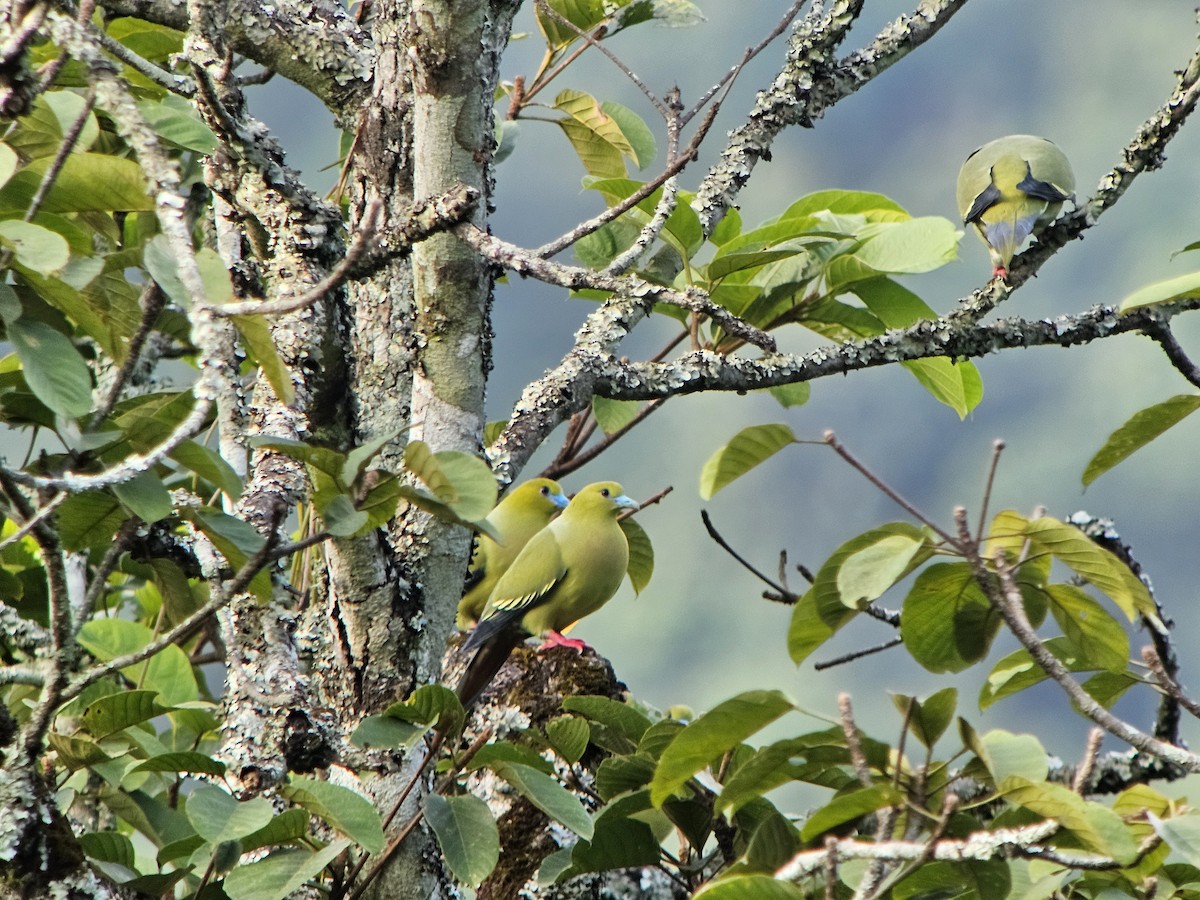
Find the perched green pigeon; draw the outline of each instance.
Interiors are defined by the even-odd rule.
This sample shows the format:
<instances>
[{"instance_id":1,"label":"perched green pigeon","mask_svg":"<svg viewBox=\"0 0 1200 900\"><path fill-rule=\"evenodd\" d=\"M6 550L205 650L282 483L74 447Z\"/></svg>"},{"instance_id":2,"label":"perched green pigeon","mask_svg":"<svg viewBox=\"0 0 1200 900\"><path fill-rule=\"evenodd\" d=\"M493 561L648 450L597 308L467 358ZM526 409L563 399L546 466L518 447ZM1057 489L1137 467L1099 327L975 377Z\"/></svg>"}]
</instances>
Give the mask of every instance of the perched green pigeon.
<instances>
[{"instance_id":1,"label":"perched green pigeon","mask_svg":"<svg viewBox=\"0 0 1200 900\"><path fill-rule=\"evenodd\" d=\"M509 567L530 538L543 529L555 515L567 506L568 499L557 482L544 478L536 478L514 487L485 519L498 541L481 532L468 572L468 589L460 601L457 612L458 628L470 629L479 619L490 595L500 577Z\"/></svg>"},{"instance_id":2,"label":"perched green pigeon","mask_svg":"<svg viewBox=\"0 0 1200 900\"><path fill-rule=\"evenodd\" d=\"M550 637L549 643L580 647L583 643L563 638L561 632L578 620L598 610L617 592L628 567L628 542L616 519L622 509L637 509L637 504L624 494L622 486L612 481L590 484L578 492L561 515L532 537L496 582L479 622L463 647L477 650L458 686L458 696L468 706L481 693L518 643L530 635Z\"/></svg>"},{"instance_id":3,"label":"perched green pigeon","mask_svg":"<svg viewBox=\"0 0 1200 900\"><path fill-rule=\"evenodd\" d=\"M965 224L973 225L988 249L995 275L1006 278L1008 266L1017 249L1027 237L1040 231L1054 219L1066 199L1074 200L1074 175L1068 159L1057 146L1045 138L1031 135L1011 135L991 141L973 152L964 163L958 176L956 194L957 206Z\"/></svg>"}]
</instances>

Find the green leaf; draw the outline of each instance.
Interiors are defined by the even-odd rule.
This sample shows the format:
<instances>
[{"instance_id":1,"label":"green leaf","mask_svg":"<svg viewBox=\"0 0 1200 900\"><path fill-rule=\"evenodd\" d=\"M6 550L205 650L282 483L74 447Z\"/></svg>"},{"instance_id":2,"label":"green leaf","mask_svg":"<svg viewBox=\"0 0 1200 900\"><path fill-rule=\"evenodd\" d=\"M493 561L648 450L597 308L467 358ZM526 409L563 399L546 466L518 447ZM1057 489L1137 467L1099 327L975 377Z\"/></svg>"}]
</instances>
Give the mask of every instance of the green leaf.
<instances>
[{"instance_id":1,"label":"green leaf","mask_svg":"<svg viewBox=\"0 0 1200 900\"><path fill-rule=\"evenodd\" d=\"M791 384L773 386L767 390L784 409L801 406L807 403L811 394L811 385L807 382L799 382Z\"/></svg>"},{"instance_id":2,"label":"green leaf","mask_svg":"<svg viewBox=\"0 0 1200 900\"><path fill-rule=\"evenodd\" d=\"M336 537L347 537L357 534L369 527L370 521L368 514L355 508L352 498L344 494L338 494L327 501L320 510L321 515L327 530Z\"/></svg>"},{"instance_id":3,"label":"green leaf","mask_svg":"<svg viewBox=\"0 0 1200 900\"><path fill-rule=\"evenodd\" d=\"M266 846L273 846L300 841L307 838L311 821L309 813L299 808L290 808L275 816L266 826L240 839L243 851L246 852Z\"/></svg>"},{"instance_id":4,"label":"green leaf","mask_svg":"<svg viewBox=\"0 0 1200 900\"><path fill-rule=\"evenodd\" d=\"M1005 900L1011 896L1031 900L1052 896L1052 889L1039 893L1014 891L1010 860L968 860L951 862L927 862L897 883L893 892L895 900L928 900L932 898L971 898L975 900Z\"/></svg>"},{"instance_id":5,"label":"green leaf","mask_svg":"<svg viewBox=\"0 0 1200 900\"><path fill-rule=\"evenodd\" d=\"M644 169L654 160L657 150L654 134L641 117L627 107L611 101L601 102L600 110L615 122L631 148L630 156L640 169Z\"/></svg>"},{"instance_id":6,"label":"green leaf","mask_svg":"<svg viewBox=\"0 0 1200 900\"><path fill-rule=\"evenodd\" d=\"M1148 285L1135 291L1123 299L1119 307L1122 313L1134 308L1200 294L1200 271L1188 273Z\"/></svg>"},{"instance_id":7,"label":"green leaf","mask_svg":"<svg viewBox=\"0 0 1200 900\"><path fill-rule=\"evenodd\" d=\"M424 799L424 815L433 830L446 862L456 879L476 888L493 870L499 857L499 836L496 823L486 803L473 795L446 797L432 793Z\"/></svg>"},{"instance_id":8,"label":"green leaf","mask_svg":"<svg viewBox=\"0 0 1200 900\"><path fill-rule=\"evenodd\" d=\"M1109 436L1105 443L1089 462L1082 476L1082 482L1085 487L1101 475L1178 423L1200 407L1200 395L1178 395L1139 411Z\"/></svg>"},{"instance_id":9,"label":"green leaf","mask_svg":"<svg viewBox=\"0 0 1200 900\"><path fill-rule=\"evenodd\" d=\"M922 700L901 695L893 695L893 702L902 713L906 714L913 733L924 746L931 749L945 732L954 717L957 703L957 689L949 686Z\"/></svg>"},{"instance_id":10,"label":"green leaf","mask_svg":"<svg viewBox=\"0 0 1200 900\"><path fill-rule=\"evenodd\" d=\"M441 684L429 684L418 687L407 700L392 704L384 711L383 715L406 722L413 722L432 726L444 731L456 731L465 717L464 707L454 691Z\"/></svg>"},{"instance_id":11,"label":"green leaf","mask_svg":"<svg viewBox=\"0 0 1200 900\"><path fill-rule=\"evenodd\" d=\"M921 273L931 271L955 259L961 233L953 223L943 217L919 217L904 221L871 223L858 233L863 242L852 254L854 260L874 272L890 274Z\"/></svg>"},{"instance_id":12,"label":"green leaf","mask_svg":"<svg viewBox=\"0 0 1200 900\"><path fill-rule=\"evenodd\" d=\"M90 370L68 337L44 323L24 317L8 324L8 338L13 344L21 363L26 382L37 398L57 414L76 419L92 409L92 382Z\"/></svg>"},{"instance_id":13,"label":"green leaf","mask_svg":"<svg viewBox=\"0 0 1200 900\"><path fill-rule=\"evenodd\" d=\"M772 790L797 778L801 767L793 761L811 747L811 743L803 740L786 740L774 743L758 749L727 776L714 806L714 812L734 814L745 805Z\"/></svg>"},{"instance_id":14,"label":"green leaf","mask_svg":"<svg viewBox=\"0 0 1200 900\"><path fill-rule=\"evenodd\" d=\"M628 755L613 755L606 758L599 765L596 775L596 788L602 799L608 801L619 795L638 790L648 785L654 774L655 760L648 752L639 752Z\"/></svg>"},{"instance_id":15,"label":"green leaf","mask_svg":"<svg viewBox=\"0 0 1200 900\"><path fill-rule=\"evenodd\" d=\"M627 173L623 157L635 158L633 149L617 122L604 111L598 101L592 95L570 89L559 92L552 106L566 114L566 118L555 120L570 141L588 173L599 178L622 177Z\"/></svg>"},{"instance_id":16,"label":"green leaf","mask_svg":"<svg viewBox=\"0 0 1200 900\"><path fill-rule=\"evenodd\" d=\"M0 142L0 187L2 187L12 176L17 170L19 166L20 159L16 152L6 144Z\"/></svg>"},{"instance_id":17,"label":"green leaf","mask_svg":"<svg viewBox=\"0 0 1200 900\"><path fill-rule=\"evenodd\" d=\"M604 696L578 695L565 697L562 704L563 711L578 713L591 721L596 722L625 738L635 747L652 724L650 720L633 706Z\"/></svg>"},{"instance_id":18,"label":"green leaf","mask_svg":"<svg viewBox=\"0 0 1200 900\"><path fill-rule=\"evenodd\" d=\"M202 753L194 751L176 751L155 756L136 766L130 771L165 772L181 772L205 774L216 776L224 776L226 769L225 764Z\"/></svg>"},{"instance_id":19,"label":"green leaf","mask_svg":"<svg viewBox=\"0 0 1200 900\"><path fill-rule=\"evenodd\" d=\"M0 246L12 250L17 264L44 276L60 270L67 265L69 258L69 248L67 242L58 234L35 223L13 219L0 222Z\"/></svg>"},{"instance_id":20,"label":"green leaf","mask_svg":"<svg viewBox=\"0 0 1200 900\"><path fill-rule=\"evenodd\" d=\"M241 478L229 463L215 451L194 440L189 439L183 442L171 452L170 457L176 462L195 473L219 489L231 500L237 500L240 496L243 486Z\"/></svg>"},{"instance_id":21,"label":"green leaf","mask_svg":"<svg viewBox=\"0 0 1200 900\"><path fill-rule=\"evenodd\" d=\"M579 761L586 749L590 738L590 728L586 720L575 716L566 715L553 718L546 726L546 733L551 746L567 763L572 765Z\"/></svg>"},{"instance_id":22,"label":"green leaf","mask_svg":"<svg viewBox=\"0 0 1200 900\"><path fill-rule=\"evenodd\" d=\"M747 427L736 434L729 442L719 449L706 461L701 474L700 494L703 499L708 500L724 487L784 448L798 440L789 426L782 424L772 424Z\"/></svg>"},{"instance_id":23,"label":"green leaf","mask_svg":"<svg viewBox=\"0 0 1200 900\"><path fill-rule=\"evenodd\" d=\"M213 785L202 783L196 786L187 798L186 815L199 834L211 843L233 840L237 840L266 826L275 814L270 802L262 797L240 801Z\"/></svg>"},{"instance_id":24,"label":"green leaf","mask_svg":"<svg viewBox=\"0 0 1200 900\"><path fill-rule=\"evenodd\" d=\"M82 719L84 728L92 735L98 738L102 738L165 713L168 709L157 702L157 692L148 690L133 690L120 692L103 697L89 705L85 710Z\"/></svg>"},{"instance_id":25,"label":"green leaf","mask_svg":"<svg viewBox=\"0 0 1200 900\"><path fill-rule=\"evenodd\" d=\"M140 166L132 160L103 153L70 153L42 205L42 211L55 213L99 211L149 211L155 208L146 191L146 180ZM24 212L35 194L46 171L53 162L50 158L36 159L12 177L0 191L0 211Z\"/></svg>"},{"instance_id":26,"label":"green leaf","mask_svg":"<svg viewBox=\"0 0 1200 900\"><path fill-rule=\"evenodd\" d=\"M212 154L220 145L214 133L201 121L192 105L187 101L167 93L159 100L140 100L137 105L141 114L162 139L171 145L203 154Z\"/></svg>"},{"instance_id":27,"label":"green leaf","mask_svg":"<svg viewBox=\"0 0 1200 900\"><path fill-rule=\"evenodd\" d=\"M1126 866L1132 863L1138 855L1137 844L1129 828L1113 810L1096 802L1085 802L1081 797L1062 785L1043 783L1034 784L1018 777L1009 777L1001 787L1007 800L1024 807L1045 818L1056 820L1087 848L1116 860L1119 865Z\"/></svg>"},{"instance_id":28,"label":"green leaf","mask_svg":"<svg viewBox=\"0 0 1200 900\"><path fill-rule=\"evenodd\" d=\"M1194 814L1174 817L1164 820L1152 812L1146 811L1145 816L1158 836L1185 861L1194 866L1200 866L1200 816Z\"/></svg>"},{"instance_id":29,"label":"green leaf","mask_svg":"<svg viewBox=\"0 0 1200 900\"><path fill-rule=\"evenodd\" d=\"M651 802L658 807L693 776L718 757L793 708L791 701L779 691L758 690L745 692L723 702L685 727L664 751L659 761L651 787Z\"/></svg>"},{"instance_id":30,"label":"green leaf","mask_svg":"<svg viewBox=\"0 0 1200 900\"><path fill-rule=\"evenodd\" d=\"M880 597L909 571L914 559L925 546L924 538L916 539L910 536L896 534L892 535L881 535L878 540L856 551L845 558L837 573L837 587L842 603L857 610Z\"/></svg>"},{"instance_id":31,"label":"green leaf","mask_svg":"<svg viewBox=\"0 0 1200 900\"><path fill-rule=\"evenodd\" d=\"M627 540L629 551L627 571L635 594L640 594L652 578L654 567L654 557L653 548L647 533L636 521L627 517L618 522Z\"/></svg>"},{"instance_id":32,"label":"green leaf","mask_svg":"<svg viewBox=\"0 0 1200 900\"><path fill-rule=\"evenodd\" d=\"M340 856L351 844L346 840L336 840L318 851L288 848L274 851L261 860L238 866L225 877L222 888L231 900L280 900L291 895L317 876L328 865Z\"/></svg>"},{"instance_id":33,"label":"green leaf","mask_svg":"<svg viewBox=\"0 0 1200 900\"><path fill-rule=\"evenodd\" d=\"M368 800L348 788L333 783L300 776L292 776L289 782L280 789L281 795L307 810L338 831L350 838L371 853L378 853L384 848L385 842L379 813Z\"/></svg>"},{"instance_id":34,"label":"green leaf","mask_svg":"<svg viewBox=\"0 0 1200 900\"><path fill-rule=\"evenodd\" d=\"M1114 554L1096 544L1074 526L1049 517L1026 520L1023 532L1038 546L1047 551L1110 598L1132 621L1138 613L1161 626L1154 603L1145 586Z\"/></svg>"},{"instance_id":35,"label":"green leaf","mask_svg":"<svg viewBox=\"0 0 1200 900\"><path fill-rule=\"evenodd\" d=\"M808 842L841 825L884 808L904 804L904 796L888 784L877 784L869 787L860 787L838 795L831 802L810 815L801 830L801 839Z\"/></svg>"},{"instance_id":36,"label":"green leaf","mask_svg":"<svg viewBox=\"0 0 1200 900\"><path fill-rule=\"evenodd\" d=\"M127 509L147 524L152 524L170 515L174 511L170 494L159 476L148 470L127 481L112 487L113 492Z\"/></svg>"},{"instance_id":37,"label":"green leaf","mask_svg":"<svg viewBox=\"0 0 1200 900\"><path fill-rule=\"evenodd\" d=\"M808 895L799 887L788 882L779 880L765 874L742 874L738 873L711 881L694 894L695 900L766 900L804 900Z\"/></svg>"},{"instance_id":38,"label":"green leaf","mask_svg":"<svg viewBox=\"0 0 1200 900\"><path fill-rule=\"evenodd\" d=\"M1000 618L975 581L968 563L945 563L930 566L919 574L903 605L900 630L905 647L915 660L928 670L937 673L962 671L985 657L1000 625Z\"/></svg>"},{"instance_id":39,"label":"green leaf","mask_svg":"<svg viewBox=\"0 0 1200 900\"><path fill-rule=\"evenodd\" d=\"M637 416L642 407L641 403L637 401L619 401L606 398L597 395L592 398L592 411L598 425L606 435L611 435L621 430L631 424Z\"/></svg>"},{"instance_id":40,"label":"green leaf","mask_svg":"<svg viewBox=\"0 0 1200 900\"><path fill-rule=\"evenodd\" d=\"M572 874L653 865L660 859L660 844L649 824L635 816L649 811L647 792L643 790L629 796L612 800L596 817L592 839L578 841L572 851L570 868L566 871ZM566 876L561 872L557 880L562 881Z\"/></svg>"},{"instance_id":41,"label":"green leaf","mask_svg":"<svg viewBox=\"0 0 1200 900\"><path fill-rule=\"evenodd\" d=\"M1023 647L1004 657L993 667L980 691L979 703L980 709L985 709L999 700L1015 694L1044 680L1048 676ZM1067 638L1057 637L1042 642L1044 647L1072 672L1088 671L1094 668L1091 662L1081 656L1079 651Z\"/></svg>"},{"instance_id":42,"label":"green leaf","mask_svg":"<svg viewBox=\"0 0 1200 900\"><path fill-rule=\"evenodd\" d=\"M57 762L71 770L77 770L110 761L111 758L96 742L75 736L67 735L52 731L47 734L47 741L58 757Z\"/></svg>"},{"instance_id":43,"label":"green leaf","mask_svg":"<svg viewBox=\"0 0 1200 900\"><path fill-rule=\"evenodd\" d=\"M295 398L294 389L291 378L291 373L279 355L274 343L269 322L265 316L255 315L239 315L228 317L237 329L247 350L258 365L278 398L286 405L291 405Z\"/></svg>"},{"instance_id":44,"label":"green leaf","mask_svg":"<svg viewBox=\"0 0 1200 900\"><path fill-rule=\"evenodd\" d=\"M1123 627L1096 601L1079 588L1068 584L1050 584L1045 589L1050 599L1050 610L1066 636L1093 668L1117 672L1124 671L1129 659L1129 638Z\"/></svg>"},{"instance_id":45,"label":"green leaf","mask_svg":"<svg viewBox=\"0 0 1200 900\"><path fill-rule=\"evenodd\" d=\"M408 745L426 732L426 728L421 728L389 716L379 715L364 718L352 734L350 740L354 745L366 749L398 748Z\"/></svg>"},{"instance_id":46,"label":"green leaf","mask_svg":"<svg viewBox=\"0 0 1200 900\"><path fill-rule=\"evenodd\" d=\"M443 451L435 453L422 441L412 440L406 445L404 455L405 467L430 488L437 500L463 520L474 521L484 519L496 503L498 489L495 478L487 464L477 456L457 451Z\"/></svg>"},{"instance_id":47,"label":"green leaf","mask_svg":"<svg viewBox=\"0 0 1200 900\"><path fill-rule=\"evenodd\" d=\"M86 855L92 859L119 864L133 871L136 865L133 843L126 835L111 831L85 833L79 836L79 842Z\"/></svg>"},{"instance_id":48,"label":"green leaf","mask_svg":"<svg viewBox=\"0 0 1200 900\"><path fill-rule=\"evenodd\" d=\"M810 589L798 600L789 626L788 649L793 661L798 665L849 621L858 614L858 610L845 603L838 588L838 575L844 562L860 551L871 546L884 538L899 535L914 541L928 540L923 531L907 523L891 523L858 536L842 544L819 570ZM921 557L931 551L922 551Z\"/></svg>"},{"instance_id":49,"label":"green leaf","mask_svg":"<svg viewBox=\"0 0 1200 900\"><path fill-rule=\"evenodd\" d=\"M594 831L593 821L577 798L555 779L529 766L517 763L498 761L490 765L493 771L511 785L533 805L586 840L592 838Z\"/></svg>"},{"instance_id":50,"label":"green leaf","mask_svg":"<svg viewBox=\"0 0 1200 900\"><path fill-rule=\"evenodd\" d=\"M1048 773L1048 758L1045 749L1032 734L1014 734L998 729L980 735L980 746L985 755L983 761L992 775L995 783L998 787L1009 777L1018 777L1030 782L1040 783L1046 780Z\"/></svg>"},{"instance_id":51,"label":"green leaf","mask_svg":"<svg viewBox=\"0 0 1200 900\"><path fill-rule=\"evenodd\" d=\"M901 363L937 401L953 409L963 420L983 399L983 386L982 379L975 365L970 360L955 360L939 357L926 359L905 361Z\"/></svg>"}]
</instances>

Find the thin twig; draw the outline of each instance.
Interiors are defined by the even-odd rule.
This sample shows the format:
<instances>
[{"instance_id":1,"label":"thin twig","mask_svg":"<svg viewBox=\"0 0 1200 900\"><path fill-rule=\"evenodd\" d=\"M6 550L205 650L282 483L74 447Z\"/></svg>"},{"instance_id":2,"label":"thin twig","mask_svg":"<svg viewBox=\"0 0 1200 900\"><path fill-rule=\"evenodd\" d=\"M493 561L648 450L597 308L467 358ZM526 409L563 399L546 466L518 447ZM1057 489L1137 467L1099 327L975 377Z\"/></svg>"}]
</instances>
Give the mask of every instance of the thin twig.
<instances>
[{"instance_id":1,"label":"thin twig","mask_svg":"<svg viewBox=\"0 0 1200 900\"><path fill-rule=\"evenodd\" d=\"M60 492L51 497L32 516L24 517L17 531L0 541L0 551L23 538L33 529L43 522L69 496L64 492Z\"/></svg>"},{"instance_id":2,"label":"thin twig","mask_svg":"<svg viewBox=\"0 0 1200 900\"><path fill-rule=\"evenodd\" d=\"M833 659L814 663L814 670L820 671L848 663L892 648L903 644L903 638L898 636L876 645L853 651Z\"/></svg>"},{"instance_id":3,"label":"thin twig","mask_svg":"<svg viewBox=\"0 0 1200 900\"><path fill-rule=\"evenodd\" d=\"M1072 784L1072 790L1079 795L1083 795L1093 771L1104 736L1104 731L1099 728L1093 728L1089 733L1084 755L1079 767L1076 772Z\"/></svg>"},{"instance_id":4,"label":"thin twig","mask_svg":"<svg viewBox=\"0 0 1200 900\"><path fill-rule=\"evenodd\" d=\"M1144 333L1159 344L1168 359L1172 364L1193 386L1200 388L1200 366L1191 360L1174 335L1168 322L1154 322L1151 326L1146 328Z\"/></svg>"},{"instance_id":5,"label":"thin twig","mask_svg":"<svg viewBox=\"0 0 1200 900\"><path fill-rule=\"evenodd\" d=\"M1168 674L1158 654L1152 646L1145 646L1142 651L1142 657L1144 661L1160 687L1194 717L1200 718L1200 703L1187 695L1177 681Z\"/></svg>"},{"instance_id":6,"label":"thin twig","mask_svg":"<svg viewBox=\"0 0 1200 900\"><path fill-rule=\"evenodd\" d=\"M840 716L840 722L847 744L847 748L852 766L859 781L864 787L871 787L872 783L869 766L861 744L857 727L854 720L850 695L846 693L840 693L837 700Z\"/></svg>"},{"instance_id":7,"label":"thin twig","mask_svg":"<svg viewBox=\"0 0 1200 900\"><path fill-rule=\"evenodd\" d=\"M283 315L293 313L317 303L346 280L362 258L372 246L383 208L382 201L373 200L364 212L360 225L359 233L341 261L323 278L302 294L295 297L273 300L250 300L226 304L214 308L215 314L225 317L245 315Z\"/></svg>"},{"instance_id":8,"label":"thin twig","mask_svg":"<svg viewBox=\"0 0 1200 900\"><path fill-rule=\"evenodd\" d=\"M709 516L707 510L701 510L700 514L704 525L710 537L732 557L746 569L783 597L791 598L790 602L795 603L799 599L799 595L794 594L760 571L737 552L731 546L716 529Z\"/></svg>"},{"instance_id":9,"label":"thin twig","mask_svg":"<svg viewBox=\"0 0 1200 900\"><path fill-rule=\"evenodd\" d=\"M550 478L558 478L577 470L598 456L656 411L665 403L665 398L651 402L642 407L628 423L610 434L606 434L603 439L591 448L560 463L556 460L540 475Z\"/></svg>"},{"instance_id":10,"label":"thin twig","mask_svg":"<svg viewBox=\"0 0 1200 900\"><path fill-rule=\"evenodd\" d=\"M44 174L24 216L24 222L32 222L74 148L79 137L90 116L96 100L94 87L90 87L85 95L83 108L64 135L54 158Z\"/></svg>"},{"instance_id":11,"label":"thin twig","mask_svg":"<svg viewBox=\"0 0 1200 900\"><path fill-rule=\"evenodd\" d=\"M88 419L86 429L91 430L97 427L103 419L109 415L118 402L125 387L137 366L144 346L152 332L156 321L166 304L166 296L156 282L150 281L145 285L139 298L139 305L142 311L142 317L138 329L128 343L124 362L114 378L104 399Z\"/></svg>"},{"instance_id":12,"label":"thin twig","mask_svg":"<svg viewBox=\"0 0 1200 900\"><path fill-rule=\"evenodd\" d=\"M823 440L840 456L890 499L927 527L931 529L949 545L956 546L958 542L948 533L937 525L852 455L848 450L837 438L833 431L829 430L823 434Z\"/></svg>"},{"instance_id":13,"label":"thin twig","mask_svg":"<svg viewBox=\"0 0 1200 900\"><path fill-rule=\"evenodd\" d=\"M998 439L993 442L993 451L985 483L978 528L976 532L977 540L982 541L986 524L991 497L1000 457L1006 445L1002 439Z\"/></svg>"}]
</instances>

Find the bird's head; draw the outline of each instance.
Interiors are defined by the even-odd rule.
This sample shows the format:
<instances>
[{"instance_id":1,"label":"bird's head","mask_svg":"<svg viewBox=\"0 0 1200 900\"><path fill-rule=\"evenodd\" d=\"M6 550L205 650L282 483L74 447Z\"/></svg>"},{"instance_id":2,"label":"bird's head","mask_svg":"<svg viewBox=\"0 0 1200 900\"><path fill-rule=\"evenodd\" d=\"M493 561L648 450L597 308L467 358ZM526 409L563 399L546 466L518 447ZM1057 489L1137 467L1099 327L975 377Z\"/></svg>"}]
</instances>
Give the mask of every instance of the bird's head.
<instances>
[{"instance_id":1,"label":"bird's head","mask_svg":"<svg viewBox=\"0 0 1200 900\"><path fill-rule=\"evenodd\" d=\"M586 486L576 493L570 504L570 509L591 512L606 511L614 514L624 509L638 509L638 504L624 493L622 486L615 482L597 482Z\"/></svg>"},{"instance_id":2,"label":"bird's head","mask_svg":"<svg viewBox=\"0 0 1200 900\"><path fill-rule=\"evenodd\" d=\"M536 478L528 481L515 488L512 495L516 502L522 504L535 505L548 511L555 509L565 509L568 504L568 499L560 485L556 481L546 478Z\"/></svg>"}]
</instances>

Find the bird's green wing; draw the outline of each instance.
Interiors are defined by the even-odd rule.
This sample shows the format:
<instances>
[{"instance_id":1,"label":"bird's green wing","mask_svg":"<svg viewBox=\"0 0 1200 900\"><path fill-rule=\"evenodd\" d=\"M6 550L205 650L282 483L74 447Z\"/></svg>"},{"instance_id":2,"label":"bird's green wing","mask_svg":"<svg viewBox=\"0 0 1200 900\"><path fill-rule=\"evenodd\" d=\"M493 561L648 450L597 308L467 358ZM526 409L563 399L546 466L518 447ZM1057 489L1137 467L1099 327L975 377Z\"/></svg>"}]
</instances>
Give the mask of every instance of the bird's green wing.
<instances>
[{"instance_id":1,"label":"bird's green wing","mask_svg":"<svg viewBox=\"0 0 1200 900\"><path fill-rule=\"evenodd\" d=\"M547 601L566 573L557 533L553 527L547 527L533 537L497 582L481 618L466 645L466 649L477 647L522 618L532 608Z\"/></svg>"}]
</instances>

